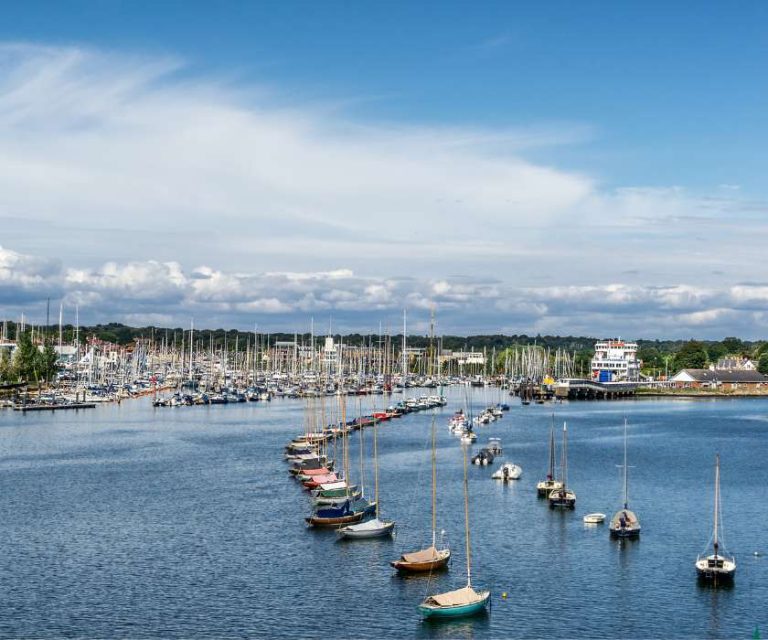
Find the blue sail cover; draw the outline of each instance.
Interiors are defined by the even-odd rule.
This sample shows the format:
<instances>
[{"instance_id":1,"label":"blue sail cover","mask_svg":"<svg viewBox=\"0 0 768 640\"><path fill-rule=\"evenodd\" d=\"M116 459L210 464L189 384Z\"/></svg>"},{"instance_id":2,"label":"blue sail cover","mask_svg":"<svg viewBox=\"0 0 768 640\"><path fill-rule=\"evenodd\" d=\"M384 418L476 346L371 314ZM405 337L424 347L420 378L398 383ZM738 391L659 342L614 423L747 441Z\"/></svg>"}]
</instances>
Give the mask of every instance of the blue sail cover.
<instances>
[{"instance_id":1,"label":"blue sail cover","mask_svg":"<svg viewBox=\"0 0 768 640\"><path fill-rule=\"evenodd\" d=\"M314 515L315 517L326 518L338 518L347 516L352 514L350 507L350 501L348 500L340 505L326 507L315 510Z\"/></svg>"}]
</instances>

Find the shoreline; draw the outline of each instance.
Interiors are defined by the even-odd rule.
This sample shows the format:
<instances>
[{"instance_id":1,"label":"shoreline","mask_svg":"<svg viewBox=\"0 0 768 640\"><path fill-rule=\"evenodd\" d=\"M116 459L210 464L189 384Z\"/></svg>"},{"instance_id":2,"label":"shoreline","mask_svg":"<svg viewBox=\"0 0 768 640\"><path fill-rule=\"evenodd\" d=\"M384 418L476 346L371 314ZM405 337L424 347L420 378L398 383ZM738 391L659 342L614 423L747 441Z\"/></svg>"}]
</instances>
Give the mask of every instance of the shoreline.
<instances>
[{"instance_id":1,"label":"shoreline","mask_svg":"<svg viewBox=\"0 0 768 640\"><path fill-rule=\"evenodd\" d=\"M687 390L678 392L669 391L665 392L653 390L654 391L646 391L638 390L634 396L638 398L643 397L660 398L658 397L672 398L676 397L685 398L738 398L740 399L745 398L768 399L768 391L756 393L699 391Z\"/></svg>"}]
</instances>

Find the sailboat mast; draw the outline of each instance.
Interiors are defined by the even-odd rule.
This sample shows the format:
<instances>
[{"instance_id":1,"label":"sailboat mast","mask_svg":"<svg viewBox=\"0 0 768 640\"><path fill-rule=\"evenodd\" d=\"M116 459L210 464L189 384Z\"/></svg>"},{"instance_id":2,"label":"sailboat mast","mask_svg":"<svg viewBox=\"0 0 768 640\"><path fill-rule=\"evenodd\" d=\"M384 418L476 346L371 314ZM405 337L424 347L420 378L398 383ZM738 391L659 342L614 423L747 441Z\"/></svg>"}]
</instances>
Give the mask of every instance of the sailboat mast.
<instances>
[{"instance_id":1,"label":"sailboat mast","mask_svg":"<svg viewBox=\"0 0 768 640\"><path fill-rule=\"evenodd\" d=\"M374 414L373 423L374 463L374 480L375 486L374 490L375 512L376 519L378 520L379 516L379 493L378 472L377 449L377 420Z\"/></svg>"},{"instance_id":2,"label":"sailboat mast","mask_svg":"<svg viewBox=\"0 0 768 640\"><path fill-rule=\"evenodd\" d=\"M462 447L463 451L464 473L464 489L465 523L466 558L467 566L467 587L471 587L471 555L470 538L469 515L468 490L467 459L467 447Z\"/></svg>"},{"instance_id":3,"label":"sailboat mast","mask_svg":"<svg viewBox=\"0 0 768 640\"><path fill-rule=\"evenodd\" d=\"M624 509L626 510L628 507L628 471L627 448L627 420L625 417L624 424L624 490Z\"/></svg>"},{"instance_id":4,"label":"sailboat mast","mask_svg":"<svg viewBox=\"0 0 768 640\"><path fill-rule=\"evenodd\" d=\"M346 422L346 396L343 392L339 397L341 418L342 440L343 451L342 452L344 468L344 478L346 486L346 495L348 499L350 495L350 471L349 448L349 439L350 441L349 431Z\"/></svg>"},{"instance_id":5,"label":"sailboat mast","mask_svg":"<svg viewBox=\"0 0 768 640\"><path fill-rule=\"evenodd\" d=\"M563 442L562 465L562 473L563 477L562 481L563 485L562 490L564 495L567 485L567 424L568 423L564 422L563 433Z\"/></svg>"},{"instance_id":6,"label":"sailboat mast","mask_svg":"<svg viewBox=\"0 0 768 640\"><path fill-rule=\"evenodd\" d=\"M552 417L552 422L550 434L549 457L549 472L547 478L549 480L554 480L555 476L556 457L555 448L555 418L553 412Z\"/></svg>"},{"instance_id":7,"label":"sailboat mast","mask_svg":"<svg viewBox=\"0 0 768 640\"><path fill-rule=\"evenodd\" d=\"M359 430L360 438L360 478L361 496L364 497L364 447L363 428L361 423ZM362 415L361 411L359 415Z\"/></svg>"},{"instance_id":8,"label":"sailboat mast","mask_svg":"<svg viewBox=\"0 0 768 640\"><path fill-rule=\"evenodd\" d=\"M719 504L720 482L720 473L719 454L716 454L715 485L714 516L714 525L713 544L715 557L717 557L719 544L718 543L718 526Z\"/></svg>"},{"instance_id":9,"label":"sailboat mast","mask_svg":"<svg viewBox=\"0 0 768 640\"><path fill-rule=\"evenodd\" d=\"M436 543L436 431L435 424L436 420L433 415L432 426L432 450L431 454L432 474L432 494L431 498L432 504L432 546L435 547Z\"/></svg>"}]
</instances>

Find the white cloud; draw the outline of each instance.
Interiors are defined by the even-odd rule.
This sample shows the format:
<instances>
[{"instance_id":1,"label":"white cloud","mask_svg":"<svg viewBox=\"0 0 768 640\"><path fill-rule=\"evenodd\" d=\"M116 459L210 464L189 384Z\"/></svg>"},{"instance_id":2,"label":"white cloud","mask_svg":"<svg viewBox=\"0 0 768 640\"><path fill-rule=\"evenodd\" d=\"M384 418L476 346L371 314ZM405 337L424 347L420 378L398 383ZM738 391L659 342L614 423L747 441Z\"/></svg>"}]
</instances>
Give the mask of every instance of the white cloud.
<instances>
[{"instance_id":1,"label":"white cloud","mask_svg":"<svg viewBox=\"0 0 768 640\"><path fill-rule=\"evenodd\" d=\"M257 314L294 322L313 313L345 316L349 328L363 327L404 306L427 315L433 307L458 331L512 329L669 335L691 330L760 331L766 286L734 285L756 277L768 237L764 203L729 185L714 185L711 194L694 194L679 186L629 186L606 190L586 173L532 161L527 155L538 149L585 143L594 132L591 126L440 127L353 121L341 111L288 103L277 91L257 86L237 86L197 76L178 59L119 55L73 47L0 46L0 222L5 249L0 249L0 309L13 316L17 306L59 296L105 319L207 317L213 322L250 325Z\"/></svg>"},{"instance_id":2,"label":"white cloud","mask_svg":"<svg viewBox=\"0 0 768 640\"><path fill-rule=\"evenodd\" d=\"M456 333L544 333L649 337L719 337L736 334L754 338L763 336L768 326L768 315L762 310L768 298L768 287L760 283L745 283L729 287L697 287L689 285L645 286L612 283L607 285L522 287L515 283L460 277L433 279L426 277L399 278L359 275L349 269L313 272L226 272L205 265L187 269L178 263L153 261L119 263L109 262L97 268L55 267L48 261L6 249L0 249L0 317L18 317L22 311L29 317L44 311L46 298L62 299L68 310L78 304L83 322L104 321L185 325L194 317L196 326L237 326L248 330L255 323L272 330L305 328L311 318L333 317L335 326L342 330L373 330L381 322L392 327L399 326L402 309L407 307L412 327L423 327L433 310L437 315L439 331Z\"/></svg>"}]
</instances>

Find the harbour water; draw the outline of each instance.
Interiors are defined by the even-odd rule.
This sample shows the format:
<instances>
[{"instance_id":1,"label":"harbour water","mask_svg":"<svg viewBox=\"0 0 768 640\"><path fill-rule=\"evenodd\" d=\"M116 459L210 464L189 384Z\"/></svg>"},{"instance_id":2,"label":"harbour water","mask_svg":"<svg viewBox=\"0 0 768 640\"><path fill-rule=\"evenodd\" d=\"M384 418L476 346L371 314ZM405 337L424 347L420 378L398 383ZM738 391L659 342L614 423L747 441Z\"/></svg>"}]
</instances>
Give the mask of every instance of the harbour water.
<instances>
[{"instance_id":1,"label":"harbour water","mask_svg":"<svg viewBox=\"0 0 768 640\"><path fill-rule=\"evenodd\" d=\"M768 546L764 500L768 446L768 405L760 400L636 400L521 406L515 400L503 419L478 429L477 450L491 435L502 438L506 460L523 466L523 478L507 486L489 479L494 467L470 467L473 583L493 589L491 613L477 618L438 623L422 622L415 607L427 593L464 585L462 447L446 427L449 416L466 401L466 389L448 389L448 405L438 411L438 528L445 530L454 554L449 573L405 579L394 574L388 562L428 541L430 516L430 412L412 414L379 427L379 461L382 516L399 522L395 539L341 542L333 532L308 530L303 522L310 509L306 495L288 475L282 456L283 445L302 430L304 401L294 400L196 407L183 410L153 409L150 398L99 407L92 411L34 414L0 411L0 637L329 637L706 638L750 638L756 625L768 632ZM711 536L714 453L721 453L723 510L726 544L739 563L734 587L714 589L698 586L693 564ZM535 484L546 473L548 432L553 411L558 427L568 420L569 484L578 495L575 512L553 512L536 495ZM638 541L611 541L606 525L584 526L582 515L600 510L609 516L621 506L621 473L624 416L629 421L630 504L644 528ZM477 409L500 400L499 392L474 391L471 404ZM357 434L353 435L352 461L357 466ZM374 478L367 456L367 485Z\"/></svg>"}]
</instances>

